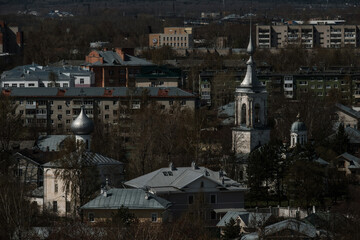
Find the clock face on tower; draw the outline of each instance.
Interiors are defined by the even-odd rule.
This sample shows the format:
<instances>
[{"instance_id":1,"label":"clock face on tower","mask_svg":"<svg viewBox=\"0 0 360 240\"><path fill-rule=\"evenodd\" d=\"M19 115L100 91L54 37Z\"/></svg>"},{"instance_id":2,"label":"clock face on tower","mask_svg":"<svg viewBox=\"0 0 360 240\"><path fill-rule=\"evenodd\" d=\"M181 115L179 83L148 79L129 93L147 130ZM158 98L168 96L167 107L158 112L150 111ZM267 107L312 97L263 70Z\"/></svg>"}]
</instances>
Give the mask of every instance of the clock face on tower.
<instances>
[{"instance_id":1,"label":"clock face on tower","mask_svg":"<svg viewBox=\"0 0 360 240\"><path fill-rule=\"evenodd\" d=\"M157 43L157 39L155 37L153 40L154 45L155 44Z\"/></svg>"}]
</instances>

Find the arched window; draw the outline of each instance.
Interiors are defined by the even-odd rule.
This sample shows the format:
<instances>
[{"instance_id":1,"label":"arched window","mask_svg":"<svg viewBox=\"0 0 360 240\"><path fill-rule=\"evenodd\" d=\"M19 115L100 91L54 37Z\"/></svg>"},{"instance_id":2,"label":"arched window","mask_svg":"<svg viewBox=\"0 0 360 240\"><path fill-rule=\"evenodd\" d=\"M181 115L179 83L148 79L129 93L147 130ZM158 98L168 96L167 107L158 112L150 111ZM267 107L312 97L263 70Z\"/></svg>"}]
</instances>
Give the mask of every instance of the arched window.
<instances>
[{"instance_id":1,"label":"arched window","mask_svg":"<svg viewBox=\"0 0 360 240\"><path fill-rule=\"evenodd\" d=\"M246 106L244 103L241 108L241 124L246 124Z\"/></svg>"},{"instance_id":2,"label":"arched window","mask_svg":"<svg viewBox=\"0 0 360 240\"><path fill-rule=\"evenodd\" d=\"M255 124L260 123L260 106L257 102L255 105Z\"/></svg>"}]
</instances>

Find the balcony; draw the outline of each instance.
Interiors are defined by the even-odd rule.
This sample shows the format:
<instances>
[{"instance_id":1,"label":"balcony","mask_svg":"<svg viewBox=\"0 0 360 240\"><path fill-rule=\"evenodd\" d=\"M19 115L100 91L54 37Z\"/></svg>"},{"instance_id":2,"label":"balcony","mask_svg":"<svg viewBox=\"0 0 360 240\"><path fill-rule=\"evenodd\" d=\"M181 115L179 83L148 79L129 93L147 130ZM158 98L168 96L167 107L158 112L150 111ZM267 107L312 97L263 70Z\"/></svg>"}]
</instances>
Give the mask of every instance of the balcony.
<instances>
[{"instance_id":1,"label":"balcony","mask_svg":"<svg viewBox=\"0 0 360 240\"><path fill-rule=\"evenodd\" d=\"M47 114L36 114L36 118L39 119L47 119Z\"/></svg>"},{"instance_id":2,"label":"balcony","mask_svg":"<svg viewBox=\"0 0 360 240\"><path fill-rule=\"evenodd\" d=\"M26 103L25 108L28 109L36 109L36 103L30 104Z\"/></svg>"}]
</instances>

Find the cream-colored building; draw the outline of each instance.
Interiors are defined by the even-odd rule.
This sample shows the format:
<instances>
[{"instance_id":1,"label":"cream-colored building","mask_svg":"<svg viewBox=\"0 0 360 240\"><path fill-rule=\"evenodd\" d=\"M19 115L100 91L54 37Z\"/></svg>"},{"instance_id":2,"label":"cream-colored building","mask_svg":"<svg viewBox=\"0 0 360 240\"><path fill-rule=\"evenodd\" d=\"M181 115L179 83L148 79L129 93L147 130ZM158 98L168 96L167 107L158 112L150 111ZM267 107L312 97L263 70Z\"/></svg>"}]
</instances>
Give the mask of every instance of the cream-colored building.
<instances>
[{"instance_id":1,"label":"cream-colored building","mask_svg":"<svg viewBox=\"0 0 360 240\"><path fill-rule=\"evenodd\" d=\"M360 116L360 112L357 111L351 108L344 105L338 103L336 106L337 121L340 123L342 123L345 128L347 127L351 127L357 129L358 129L359 125Z\"/></svg>"},{"instance_id":2,"label":"cream-colored building","mask_svg":"<svg viewBox=\"0 0 360 240\"><path fill-rule=\"evenodd\" d=\"M159 33L149 34L149 46L152 47L170 46L170 47L178 49L185 49L192 48L193 46L193 31L192 27L165 27L164 29L164 33Z\"/></svg>"},{"instance_id":3,"label":"cream-colored building","mask_svg":"<svg viewBox=\"0 0 360 240\"><path fill-rule=\"evenodd\" d=\"M256 25L256 45L260 48L282 48L287 47L290 45L297 45L306 48L312 48L316 47L329 48L356 47L360 47L360 37L359 35L360 25L309 25L306 24L302 25Z\"/></svg>"},{"instance_id":4,"label":"cream-colored building","mask_svg":"<svg viewBox=\"0 0 360 240\"><path fill-rule=\"evenodd\" d=\"M106 157L99 154L90 152L89 149L91 138L91 134L94 128L93 121L89 119L85 113L85 108L83 107L80 113L71 125L71 129L75 135L75 142L84 144L85 148L83 150L80 148L75 152L67 153L61 161L55 160L47 163L43 165L44 171L44 196L43 200L44 208L57 214L63 216L78 214L78 210L83 203L85 196L94 192L102 185L106 185L110 182L112 186L120 186L123 179L123 163L111 158ZM62 140L56 144L62 145ZM89 181L85 185L83 181ZM64 150L59 147L60 152ZM98 186L95 185L98 181Z\"/></svg>"}]
</instances>

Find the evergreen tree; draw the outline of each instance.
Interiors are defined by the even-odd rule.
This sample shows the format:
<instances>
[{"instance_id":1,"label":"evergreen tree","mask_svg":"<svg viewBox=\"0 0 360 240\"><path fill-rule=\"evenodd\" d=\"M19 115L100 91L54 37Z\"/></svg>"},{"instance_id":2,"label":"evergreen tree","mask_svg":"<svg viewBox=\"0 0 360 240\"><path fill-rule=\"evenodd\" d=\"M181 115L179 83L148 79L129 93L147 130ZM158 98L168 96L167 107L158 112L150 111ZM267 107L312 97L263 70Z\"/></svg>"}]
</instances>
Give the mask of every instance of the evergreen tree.
<instances>
[{"instance_id":1,"label":"evergreen tree","mask_svg":"<svg viewBox=\"0 0 360 240\"><path fill-rule=\"evenodd\" d=\"M240 233L240 227L232 217L227 224L226 222L223 232L223 234L222 238L226 240L229 239L234 239L239 237Z\"/></svg>"}]
</instances>

